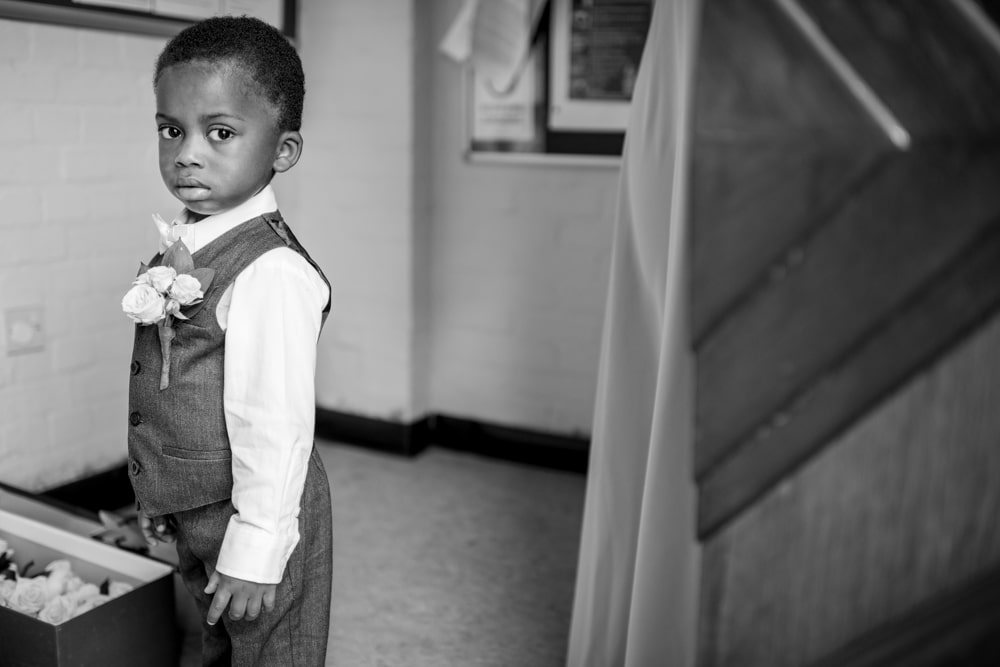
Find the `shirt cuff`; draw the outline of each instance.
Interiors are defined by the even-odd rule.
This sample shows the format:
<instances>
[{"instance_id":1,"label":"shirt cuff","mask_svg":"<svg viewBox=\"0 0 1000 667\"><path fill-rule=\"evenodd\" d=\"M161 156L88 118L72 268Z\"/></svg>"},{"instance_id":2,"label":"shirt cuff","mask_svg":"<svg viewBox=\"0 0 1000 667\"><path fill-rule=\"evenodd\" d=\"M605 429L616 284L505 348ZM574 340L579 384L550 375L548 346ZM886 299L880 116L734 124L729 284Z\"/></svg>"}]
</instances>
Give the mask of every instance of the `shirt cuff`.
<instances>
[{"instance_id":1,"label":"shirt cuff","mask_svg":"<svg viewBox=\"0 0 1000 667\"><path fill-rule=\"evenodd\" d=\"M220 551L216 566L217 571L223 574L259 584L277 584L282 580L286 564L299 539L298 518L293 518L285 536L276 535L241 521L237 513L231 517Z\"/></svg>"}]
</instances>

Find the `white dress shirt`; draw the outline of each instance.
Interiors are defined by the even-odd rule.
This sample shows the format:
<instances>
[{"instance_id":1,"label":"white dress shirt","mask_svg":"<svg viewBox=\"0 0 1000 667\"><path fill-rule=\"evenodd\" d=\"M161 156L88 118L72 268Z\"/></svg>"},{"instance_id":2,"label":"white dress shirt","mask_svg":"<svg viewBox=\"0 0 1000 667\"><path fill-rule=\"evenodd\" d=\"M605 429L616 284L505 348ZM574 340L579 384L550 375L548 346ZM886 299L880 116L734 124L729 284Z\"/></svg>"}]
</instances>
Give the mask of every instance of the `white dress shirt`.
<instances>
[{"instance_id":1,"label":"white dress shirt","mask_svg":"<svg viewBox=\"0 0 1000 667\"><path fill-rule=\"evenodd\" d=\"M316 346L321 324L321 313L329 298L329 289L311 265L296 251L282 247L266 252L248 266L225 291L215 313L226 336L224 367L224 409L232 456L233 489L232 502L236 510L227 529L216 566L220 573L258 583L279 583L287 562L299 539L298 524L299 506L314 436ZM236 226L259 215L277 210L276 197L269 186L238 207L173 230L193 253ZM174 223L186 223L188 217L185 209Z\"/></svg>"}]
</instances>

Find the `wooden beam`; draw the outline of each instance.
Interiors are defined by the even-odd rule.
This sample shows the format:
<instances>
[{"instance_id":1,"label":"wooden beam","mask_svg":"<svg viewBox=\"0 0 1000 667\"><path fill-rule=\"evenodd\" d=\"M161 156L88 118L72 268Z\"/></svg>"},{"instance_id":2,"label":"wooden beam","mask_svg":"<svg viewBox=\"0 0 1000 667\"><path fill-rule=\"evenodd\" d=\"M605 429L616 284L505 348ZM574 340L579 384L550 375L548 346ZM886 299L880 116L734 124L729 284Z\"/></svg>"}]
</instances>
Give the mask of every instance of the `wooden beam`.
<instances>
[{"instance_id":1,"label":"wooden beam","mask_svg":"<svg viewBox=\"0 0 1000 667\"><path fill-rule=\"evenodd\" d=\"M996 111L1000 104L1000 62L994 49L953 2L886 0L846 3L839 0L812 0L802 5L823 32L914 137L953 136L978 136L995 132L1000 126L1000 118Z\"/></svg>"},{"instance_id":2,"label":"wooden beam","mask_svg":"<svg viewBox=\"0 0 1000 667\"><path fill-rule=\"evenodd\" d=\"M812 664L943 592L956 589L1000 565L1000 453L998 445L1000 385L1000 317L994 315L989 322L834 441L817 456L703 544L703 607L700 667L799 667Z\"/></svg>"},{"instance_id":3,"label":"wooden beam","mask_svg":"<svg viewBox=\"0 0 1000 667\"><path fill-rule=\"evenodd\" d=\"M765 135L780 136L791 130L829 132L844 136L843 130L861 132L868 127L875 137L881 138L881 131L817 53L808 40L773 2L747 2L743 0L716 0L704 3L695 78L693 128L695 136L719 136L740 137Z\"/></svg>"},{"instance_id":4,"label":"wooden beam","mask_svg":"<svg viewBox=\"0 0 1000 667\"><path fill-rule=\"evenodd\" d=\"M815 381L848 360L854 350L884 327L893 312L928 286L928 280L954 261L960 252L992 223L1000 210L1000 155L992 145L946 144L923 145L896 156L874 177L863 193L845 204L835 217L799 248L789 253L786 264L776 267L771 280L726 319L697 350L698 375L696 409L696 468L699 479L759 430L767 428L777 413L808 392Z\"/></svg>"},{"instance_id":5,"label":"wooden beam","mask_svg":"<svg viewBox=\"0 0 1000 667\"><path fill-rule=\"evenodd\" d=\"M691 179L691 213L693 221L692 316L695 345L699 345L734 307L768 277L768 270L794 245L801 242L833 216L844 200L851 198L864 187L890 149L875 133L861 131L860 137L828 135L816 131L798 132L790 129L782 134L742 138L706 136L696 137Z\"/></svg>"},{"instance_id":6,"label":"wooden beam","mask_svg":"<svg viewBox=\"0 0 1000 667\"><path fill-rule=\"evenodd\" d=\"M747 441L708 474L700 486L699 509L699 535L705 540L822 449L824 445L877 405L922 368L948 350L1000 307L1000 220L998 216L982 236L975 239L941 275L929 277L928 288L893 314L889 323L861 345L846 362L816 381L806 394L780 411L780 417Z\"/></svg>"},{"instance_id":7,"label":"wooden beam","mask_svg":"<svg viewBox=\"0 0 1000 667\"><path fill-rule=\"evenodd\" d=\"M1000 665L1000 567L977 577L954 590L948 590L894 619L876 628L808 667L952 667L956 665Z\"/></svg>"}]
</instances>

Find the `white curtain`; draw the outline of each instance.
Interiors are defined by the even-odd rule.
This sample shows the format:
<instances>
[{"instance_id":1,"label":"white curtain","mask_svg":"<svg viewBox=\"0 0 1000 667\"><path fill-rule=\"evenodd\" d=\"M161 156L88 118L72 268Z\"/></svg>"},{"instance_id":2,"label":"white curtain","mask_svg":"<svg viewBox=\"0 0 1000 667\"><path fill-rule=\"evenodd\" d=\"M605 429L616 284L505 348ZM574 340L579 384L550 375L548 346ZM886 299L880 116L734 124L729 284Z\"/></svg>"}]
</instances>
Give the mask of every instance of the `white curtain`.
<instances>
[{"instance_id":1,"label":"white curtain","mask_svg":"<svg viewBox=\"0 0 1000 667\"><path fill-rule=\"evenodd\" d=\"M696 495L693 479L693 359L689 344L689 232L686 213L691 95L700 10L698 0L657 0L634 94L622 165L609 292L605 320L583 528L567 662L568 667L689 667L695 663L699 555L695 534Z\"/></svg>"}]
</instances>

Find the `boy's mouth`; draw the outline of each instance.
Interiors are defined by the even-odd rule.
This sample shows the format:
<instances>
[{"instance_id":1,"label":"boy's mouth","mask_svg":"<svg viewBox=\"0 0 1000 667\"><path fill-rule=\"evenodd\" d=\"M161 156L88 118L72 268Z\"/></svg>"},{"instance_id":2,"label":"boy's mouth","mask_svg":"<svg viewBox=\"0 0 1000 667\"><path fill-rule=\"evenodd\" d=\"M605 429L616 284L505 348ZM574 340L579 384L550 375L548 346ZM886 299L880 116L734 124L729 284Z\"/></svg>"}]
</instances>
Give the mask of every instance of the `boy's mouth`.
<instances>
[{"instance_id":1,"label":"boy's mouth","mask_svg":"<svg viewBox=\"0 0 1000 667\"><path fill-rule=\"evenodd\" d=\"M194 179L179 179L176 183L175 188L177 193L186 199L195 199L200 198L208 194L210 189L203 183Z\"/></svg>"}]
</instances>

